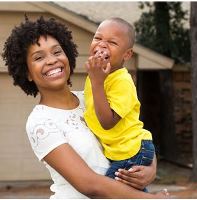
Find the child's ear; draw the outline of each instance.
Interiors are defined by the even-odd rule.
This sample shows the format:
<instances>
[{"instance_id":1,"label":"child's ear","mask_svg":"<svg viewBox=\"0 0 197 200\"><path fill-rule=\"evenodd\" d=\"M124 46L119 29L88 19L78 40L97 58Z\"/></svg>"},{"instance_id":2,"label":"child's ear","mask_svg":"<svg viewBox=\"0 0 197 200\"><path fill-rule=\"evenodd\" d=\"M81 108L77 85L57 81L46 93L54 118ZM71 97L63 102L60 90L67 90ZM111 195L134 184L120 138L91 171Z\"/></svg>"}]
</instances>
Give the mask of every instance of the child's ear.
<instances>
[{"instance_id":1,"label":"child's ear","mask_svg":"<svg viewBox=\"0 0 197 200\"><path fill-rule=\"evenodd\" d=\"M127 61L128 60L132 57L133 53L133 49L131 48L129 48L125 53L124 57L124 61Z\"/></svg>"}]
</instances>

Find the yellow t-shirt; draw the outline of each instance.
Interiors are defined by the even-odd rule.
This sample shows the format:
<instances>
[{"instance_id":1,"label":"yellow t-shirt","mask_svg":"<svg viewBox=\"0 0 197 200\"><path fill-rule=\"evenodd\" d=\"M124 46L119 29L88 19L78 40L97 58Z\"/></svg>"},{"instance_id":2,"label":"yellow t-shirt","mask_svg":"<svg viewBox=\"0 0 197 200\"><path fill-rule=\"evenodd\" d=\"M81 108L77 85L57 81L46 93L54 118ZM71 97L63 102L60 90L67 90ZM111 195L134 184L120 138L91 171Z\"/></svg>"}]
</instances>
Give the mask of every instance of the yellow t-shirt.
<instances>
[{"instance_id":1,"label":"yellow t-shirt","mask_svg":"<svg viewBox=\"0 0 197 200\"><path fill-rule=\"evenodd\" d=\"M139 119L140 107L140 103L137 97L136 88L132 79L126 68L121 68L108 75L104 83L104 87L107 98L111 108L121 117L121 120L112 128L108 130L103 129L98 120L95 112L92 92L90 80L88 76L85 83L84 95L85 99L85 103L86 109L84 115L85 120L88 126L91 130L99 139L103 147L105 156L112 160L123 160L129 158L133 156L139 151L141 144L142 139L152 140L152 136L150 132L144 129L143 128L143 123Z\"/></svg>"}]
</instances>

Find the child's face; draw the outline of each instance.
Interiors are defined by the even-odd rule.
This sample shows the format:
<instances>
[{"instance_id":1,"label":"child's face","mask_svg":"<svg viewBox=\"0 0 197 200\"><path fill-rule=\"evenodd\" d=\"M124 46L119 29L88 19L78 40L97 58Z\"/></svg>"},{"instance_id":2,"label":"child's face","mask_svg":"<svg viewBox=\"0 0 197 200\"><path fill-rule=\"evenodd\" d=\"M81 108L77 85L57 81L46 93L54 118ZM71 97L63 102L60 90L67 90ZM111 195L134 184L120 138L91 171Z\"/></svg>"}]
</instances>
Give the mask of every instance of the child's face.
<instances>
[{"instance_id":1,"label":"child's face","mask_svg":"<svg viewBox=\"0 0 197 200\"><path fill-rule=\"evenodd\" d=\"M28 78L30 81L33 80L37 86L41 94L44 91L48 91L56 89L60 89L64 88L69 77L70 71L69 62L67 57L57 40L50 36L45 37L41 36L38 41L39 45L38 44L34 44L29 47L27 53L27 62L29 74L28 73Z\"/></svg>"},{"instance_id":2,"label":"child's face","mask_svg":"<svg viewBox=\"0 0 197 200\"><path fill-rule=\"evenodd\" d=\"M123 25L114 21L111 21L107 20L103 22L102 22L100 26L98 28L95 34L90 47L90 54L91 56L95 55L99 51L106 54L105 58L108 59L112 67L112 71L113 71L122 67L124 63L124 61L129 60L132 55L132 50L129 46L129 42L128 29Z\"/></svg>"}]
</instances>

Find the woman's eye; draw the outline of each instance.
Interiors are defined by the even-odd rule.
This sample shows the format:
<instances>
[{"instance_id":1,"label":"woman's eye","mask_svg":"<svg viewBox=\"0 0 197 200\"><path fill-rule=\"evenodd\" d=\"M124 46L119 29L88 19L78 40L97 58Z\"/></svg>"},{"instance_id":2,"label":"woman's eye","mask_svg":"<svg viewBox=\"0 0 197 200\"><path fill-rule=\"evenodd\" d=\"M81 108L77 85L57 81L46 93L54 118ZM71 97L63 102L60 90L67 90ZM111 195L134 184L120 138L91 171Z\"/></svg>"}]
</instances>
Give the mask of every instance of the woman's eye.
<instances>
[{"instance_id":1,"label":"woman's eye","mask_svg":"<svg viewBox=\"0 0 197 200\"><path fill-rule=\"evenodd\" d=\"M62 50L56 50L55 52L54 50L54 55L60 55L62 52Z\"/></svg>"},{"instance_id":2,"label":"woman's eye","mask_svg":"<svg viewBox=\"0 0 197 200\"><path fill-rule=\"evenodd\" d=\"M55 51L54 54L56 55L61 53L61 51Z\"/></svg>"},{"instance_id":3,"label":"woman's eye","mask_svg":"<svg viewBox=\"0 0 197 200\"><path fill-rule=\"evenodd\" d=\"M33 59L36 61L38 61L42 59L42 57L40 56L38 56Z\"/></svg>"}]
</instances>

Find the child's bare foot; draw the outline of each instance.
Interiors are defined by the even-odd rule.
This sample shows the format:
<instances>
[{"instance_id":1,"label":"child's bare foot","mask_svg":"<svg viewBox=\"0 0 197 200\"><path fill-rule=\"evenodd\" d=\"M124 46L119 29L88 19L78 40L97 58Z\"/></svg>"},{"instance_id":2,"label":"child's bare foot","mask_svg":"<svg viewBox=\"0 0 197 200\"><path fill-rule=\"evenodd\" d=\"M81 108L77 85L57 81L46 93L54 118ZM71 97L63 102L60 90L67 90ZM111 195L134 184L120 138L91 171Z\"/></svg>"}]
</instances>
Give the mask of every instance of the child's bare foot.
<instances>
[{"instance_id":1,"label":"child's bare foot","mask_svg":"<svg viewBox=\"0 0 197 200\"><path fill-rule=\"evenodd\" d=\"M155 196L156 199L166 199L170 198L170 196L167 190L168 189L164 189L161 191L156 193Z\"/></svg>"}]
</instances>

